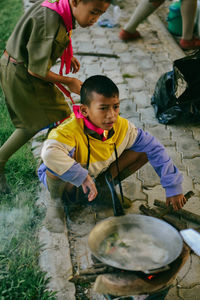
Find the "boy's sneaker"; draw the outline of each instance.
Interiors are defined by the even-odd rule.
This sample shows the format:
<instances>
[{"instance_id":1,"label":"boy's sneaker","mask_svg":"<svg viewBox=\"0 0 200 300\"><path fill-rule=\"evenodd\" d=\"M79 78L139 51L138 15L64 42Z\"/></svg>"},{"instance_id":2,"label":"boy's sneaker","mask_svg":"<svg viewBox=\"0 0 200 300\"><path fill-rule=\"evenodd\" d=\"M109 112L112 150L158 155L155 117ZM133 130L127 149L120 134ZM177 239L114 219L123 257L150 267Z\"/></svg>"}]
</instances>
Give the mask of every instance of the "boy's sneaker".
<instances>
[{"instance_id":1,"label":"boy's sneaker","mask_svg":"<svg viewBox=\"0 0 200 300\"><path fill-rule=\"evenodd\" d=\"M196 38L194 38L190 40L182 39L181 39L179 43L181 48L184 50L191 50L200 48L200 39Z\"/></svg>"},{"instance_id":2,"label":"boy's sneaker","mask_svg":"<svg viewBox=\"0 0 200 300\"><path fill-rule=\"evenodd\" d=\"M141 37L140 33L136 30L134 33L131 33L123 29L122 29L119 34L119 38L124 41L129 41L137 39Z\"/></svg>"}]
</instances>

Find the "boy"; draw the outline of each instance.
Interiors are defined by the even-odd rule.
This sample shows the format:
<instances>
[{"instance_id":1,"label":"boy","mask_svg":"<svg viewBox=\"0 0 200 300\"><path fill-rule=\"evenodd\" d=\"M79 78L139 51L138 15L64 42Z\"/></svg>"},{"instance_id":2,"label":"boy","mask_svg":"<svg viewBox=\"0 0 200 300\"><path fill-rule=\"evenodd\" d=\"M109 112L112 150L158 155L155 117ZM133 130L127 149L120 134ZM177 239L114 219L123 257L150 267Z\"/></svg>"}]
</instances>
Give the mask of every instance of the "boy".
<instances>
[{"instance_id":1,"label":"boy","mask_svg":"<svg viewBox=\"0 0 200 300\"><path fill-rule=\"evenodd\" d=\"M149 161L161 179L161 184L166 189L167 205L172 204L174 209L176 210L182 207L186 201L182 193L182 176L179 171L174 165L161 144L152 136L148 133L142 130L137 128L127 120L119 116L119 92L117 87L108 77L97 75L89 78L83 83L80 94L81 102L80 106L76 105L73 107L74 112L69 119L59 126L51 131L47 139L44 143L41 154L44 163L39 170L39 175L46 183L50 192L51 198L48 203L45 221L46 227L50 230L56 232L62 232L64 228L64 213L61 200L62 194L66 187L69 192L72 186L82 186L84 194L88 192L88 201L94 200L98 193L95 183L92 178L96 178L106 170L108 169L114 179L118 174L119 167L120 177L124 178L133 173ZM45 175L45 170L44 165L46 166L47 170ZM116 164L116 159L118 162L118 168Z\"/></svg>"},{"instance_id":2,"label":"boy","mask_svg":"<svg viewBox=\"0 0 200 300\"><path fill-rule=\"evenodd\" d=\"M76 78L63 75L62 69L65 65L66 75L71 71L75 73L79 71L80 65L79 61L73 56L73 51L71 41L71 33L75 26L75 21L83 28L92 26L107 9L109 7L111 0L41 0L36 3L21 17L7 42L5 50L0 60L0 77L1 85L5 95L6 104L13 124L16 129L4 144L0 146L0 192L9 193L9 187L6 182L4 171L5 166L9 158L35 135L40 130L55 122L62 120L69 116L71 112L62 92L57 88L58 84L64 84L74 93L79 94L82 82ZM51 68L55 63L60 56L61 58L61 65L60 74L52 73Z\"/></svg>"}]
</instances>

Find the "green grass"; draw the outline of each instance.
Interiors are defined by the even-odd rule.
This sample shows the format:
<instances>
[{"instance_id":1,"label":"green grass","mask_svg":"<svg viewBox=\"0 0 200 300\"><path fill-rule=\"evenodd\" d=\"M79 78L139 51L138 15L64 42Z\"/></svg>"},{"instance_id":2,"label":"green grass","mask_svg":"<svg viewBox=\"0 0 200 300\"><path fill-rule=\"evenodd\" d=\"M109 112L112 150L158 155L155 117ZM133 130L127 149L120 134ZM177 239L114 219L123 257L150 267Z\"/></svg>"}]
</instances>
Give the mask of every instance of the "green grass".
<instances>
[{"instance_id":1,"label":"green grass","mask_svg":"<svg viewBox=\"0 0 200 300\"><path fill-rule=\"evenodd\" d=\"M38 265L39 247L37 235L43 214L36 206L38 180L35 173L36 166L36 162L31 152L30 144L27 144L11 157L6 166L6 174L7 180L12 189L11 193L7 195L0 195L0 300L33 299L43 300L50 299L55 299L54 293L49 292L46 288L48 281ZM5 44L22 12L23 14L23 4L21 0L0 0L0 55L5 48ZM9 117L1 88L0 91L0 145L2 145L12 133L14 129Z\"/></svg>"},{"instance_id":2,"label":"green grass","mask_svg":"<svg viewBox=\"0 0 200 300\"><path fill-rule=\"evenodd\" d=\"M20 16L23 12L23 8L22 1L20 0L1 0L0 3L0 49L3 50L4 50L5 46L5 44L13 29L16 23Z\"/></svg>"},{"instance_id":3,"label":"green grass","mask_svg":"<svg viewBox=\"0 0 200 300\"><path fill-rule=\"evenodd\" d=\"M17 196L11 202L1 205L0 216L0 276L0 299L43 299L55 299L54 294L46 290L46 286L48 282L44 275L39 268L38 264L39 246L37 241L36 230L41 218L40 214L33 204L35 199L26 189L22 192L17 194Z\"/></svg>"}]
</instances>

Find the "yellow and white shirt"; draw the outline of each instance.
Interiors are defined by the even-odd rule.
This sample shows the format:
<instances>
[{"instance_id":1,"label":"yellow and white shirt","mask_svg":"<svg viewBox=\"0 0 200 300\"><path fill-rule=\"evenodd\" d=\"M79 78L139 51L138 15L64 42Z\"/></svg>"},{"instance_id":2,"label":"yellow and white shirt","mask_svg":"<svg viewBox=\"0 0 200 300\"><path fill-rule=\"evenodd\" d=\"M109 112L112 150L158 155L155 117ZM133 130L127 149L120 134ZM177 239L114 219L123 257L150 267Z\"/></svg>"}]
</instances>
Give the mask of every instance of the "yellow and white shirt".
<instances>
[{"instance_id":1,"label":"yellow and white shirt","mask_svg":"<svg viewBox=\"0 0 200 300\"><path fill-rule=\"evenodd\" d=\"M43 146L41 156L46 167L60 176L70 170L77 163L84 168L86 167L88 156L88 140L84 130L84 123L83 119L77 119L73 113L69 118L56 128L51 131ZM96 177L102 172L107 169L112 162L116 160L114 149L116 145L118 157L125 149L129 149L133 144L137 135L137 128L127 120L119 116L118 115L117 121L113 127L113 135L105 141L100 140L88 134L90 149L90 162L88 171L91 176Z\"/></svg>"}]
</instances>

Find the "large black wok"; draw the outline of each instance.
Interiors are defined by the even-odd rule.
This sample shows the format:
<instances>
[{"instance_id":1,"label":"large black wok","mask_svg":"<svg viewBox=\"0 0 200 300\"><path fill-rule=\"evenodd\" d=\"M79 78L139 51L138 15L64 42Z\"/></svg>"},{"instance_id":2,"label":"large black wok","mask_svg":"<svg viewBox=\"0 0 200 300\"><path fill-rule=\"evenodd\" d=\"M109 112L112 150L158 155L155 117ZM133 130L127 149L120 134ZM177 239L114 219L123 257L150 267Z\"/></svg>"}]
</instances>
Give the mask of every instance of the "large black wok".
<instances>
[{"instance_id":1,"label":"large black wok","mask_svg":"<svg viewBox=\"0 0 200 300\"><path fill-rule=\"evenodd\" d=\"M152 272L165 267L176 259L181 253L183 246L183 241L181 236L177 230L166 222L153 217L136 214L132 214L124 215L120 202L115 191L113 182L109 174L107 174L106 179L112 194L115 216L106 219L98 223L89 234L88 242L91 251L94 256L105 264L121 269L133 271L142 271L146 273Z\"/></svg>"}]
</instances>

